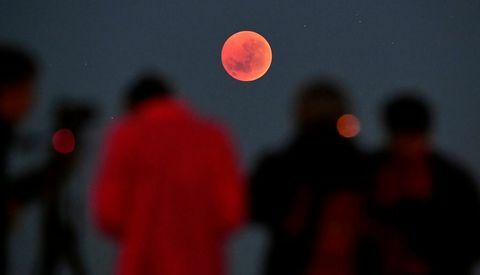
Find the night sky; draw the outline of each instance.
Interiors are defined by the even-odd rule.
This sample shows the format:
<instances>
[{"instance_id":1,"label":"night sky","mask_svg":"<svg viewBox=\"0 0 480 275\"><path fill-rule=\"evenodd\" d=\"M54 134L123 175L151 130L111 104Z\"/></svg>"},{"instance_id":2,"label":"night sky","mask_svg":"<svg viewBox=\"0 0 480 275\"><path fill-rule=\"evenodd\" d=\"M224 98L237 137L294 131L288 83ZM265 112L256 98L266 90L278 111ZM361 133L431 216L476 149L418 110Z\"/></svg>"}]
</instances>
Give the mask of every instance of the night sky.
<instances>
[{"instance_id":1,"label":"night sky","mask_svg":"<svg viewBox=\"0 0 480 275\"><path fill-rule=\"evenodd\" d=\"M94 160L100 138L108 122L118 117L121 97L132 78L143 70L153 68L166 73L175 83L182 96L203 113L215 116L231 129L246 169L250 169L263 151L288 141L291 128L291 100L299 83L314 75L327 75L343 80L348 88L355 112L363 123L358 142L368 151L380 146L383 136L379 118L380 106L392 96L395 89L405 87L420 88L438 113L434 139L438 148L469 168L480 181L480 117L478 113L480 102L480 0L415 0L387 1L383 0L241 1L145 1L141 0L91 1L52 1L0 0L0 40L25 46L37 55L42 65L38 95L38 105L24 128L33 132L48 132L51 105L60 97L92 102L99 110L98 121L90 131L91 147L85 157ZM273 63L268 73L258 81L247 83L236 81L224 72L220 60L222 44L231 34L243 30L253 30L263 35L270 43L273 53ZM94 233L88 219L87 202L82 201L73 208L83 235L84 251L93 274L108 274L113 257L112 249ZM14 242L14 274L28 274L34 263L36 244L35 226L38 209L31 207ZM232 247L234 275L254 275L262 238L256 230L250 230L241 234ZM74 180L78 190L72 197L77 201L84 197L93 165L84 165Z\"/></svg>"}]
</instances>

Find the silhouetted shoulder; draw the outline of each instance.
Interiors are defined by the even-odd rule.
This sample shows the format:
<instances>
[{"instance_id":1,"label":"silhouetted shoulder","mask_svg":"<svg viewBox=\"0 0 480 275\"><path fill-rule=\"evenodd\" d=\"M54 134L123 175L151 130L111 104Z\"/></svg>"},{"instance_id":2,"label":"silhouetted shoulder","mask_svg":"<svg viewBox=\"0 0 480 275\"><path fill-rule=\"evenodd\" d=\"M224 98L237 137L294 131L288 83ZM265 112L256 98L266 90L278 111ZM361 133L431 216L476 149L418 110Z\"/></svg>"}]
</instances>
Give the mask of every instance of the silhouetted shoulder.
<instances>
[{"instance_id":1,"label":"silhouetted shoulder","mask_svg":"<svg viewBox=\"0 0 480 275\"><path fill-rule=\"evenodd\" d=\"M478 199L478 188L473 177L467 169L461 166L461 164L456 163L453 161L440 154L433 154L431 158L431 163L433 167L434 175L438 178L439 182L444 182L443 188L449 190L448 194L453 195L455 194L460 197L469 197Z\"/></svg>"},{"instance_id":2,"label":"silhouetted shoulder","mask_svg":"<svg viewBox=\"0 0 480 275\"><path fill-rule=\"evenodd\" d=\"M467 169L460 164L448 158L442 154L437 153L433 153L431 159L434 165L438 167L438 169L452 173L460 176L461 175L467 178L471 178Z\"/></svg>"},{"instance_id":3,"label":"silhouetted shoulder","mask_svg":"<svg viewBox=\"0 0 480 275\"><path fill-rule=\"evenodd\" d=\"M109 126L106 131L104 139L105 141L103 145L104 146L103 150L107 152L114 150L120 150L120 148L125 151L130 148L136 144L133 139L135 137L136 125L135 121L133 116L129 115L124 116L116 120L114 124Z\"/></svg>"},{"instance_id":4,"label":"silhouetted shoulder","mask_svg":"<svg viewBox=\"0 0 480 275\"><path fill-rule=\"evenodd\" d=\"M289 155L288 150L282 149L271 149L265 151L259 158L256 163L255 168L254 174L260 172L267 170L272 170L272 172L281 173L282 170L280 168L285 165L285 164L289 158L288 155Z\"/></svg>"},{"instance_id":5,"label":"silhouetted shoulder","mask_svg":"<svg viewBox=\"0 0 480 275\"><path fill-rule=\"evenodd\" d=\"M125 132L129 130L135 123L134 119L132 115L125 115L115 120L114 123L110 125L107 129L109 135L117 135L123 132Z\"/></svg>"}]
</instances>

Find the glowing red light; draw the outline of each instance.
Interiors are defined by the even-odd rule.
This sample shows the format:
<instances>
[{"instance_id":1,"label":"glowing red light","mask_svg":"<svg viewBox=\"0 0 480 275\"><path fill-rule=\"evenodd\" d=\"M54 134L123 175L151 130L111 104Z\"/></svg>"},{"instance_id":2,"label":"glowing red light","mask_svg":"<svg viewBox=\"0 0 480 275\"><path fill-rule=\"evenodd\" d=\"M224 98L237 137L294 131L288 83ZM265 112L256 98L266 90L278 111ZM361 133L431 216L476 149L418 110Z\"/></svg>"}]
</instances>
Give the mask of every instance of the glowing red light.
<instances>
[{"instance_id":1,"label":"glowing red light","mask_svg":"<svg viewBox=\"0 0 480 275\"><path fill-rule=\"evenodd\" d=\"M360 131L360 122L357 117L351 114L345 114L340 117L337 121L337 130L340 135L346 138L350 138L354 137L358 135Z\"/></svg>"},{"instance_id":2,"label":"glowing red light","mask_svg":"<svg viewBox=\"0 0 480 275\"><path fill-rule=\"evenodd\" d=\"M55 151L61 154L68 154L74 151L75 147L75 137L72 131L68 129L64 128L57 130L54 134L52 140L52 144Z\"/></svg>"}]
</instances>

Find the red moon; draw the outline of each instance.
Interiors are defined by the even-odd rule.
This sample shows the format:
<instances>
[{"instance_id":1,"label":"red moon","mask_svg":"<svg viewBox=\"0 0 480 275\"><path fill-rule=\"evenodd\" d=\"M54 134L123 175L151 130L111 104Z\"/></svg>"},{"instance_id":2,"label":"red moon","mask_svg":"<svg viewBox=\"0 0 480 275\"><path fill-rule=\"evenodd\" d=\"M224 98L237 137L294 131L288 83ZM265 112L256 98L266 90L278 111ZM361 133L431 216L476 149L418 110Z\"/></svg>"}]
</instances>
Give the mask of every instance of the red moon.
<instances>
[{"instance_id":1,"label":"red moon","mask_svg":"<svg viewBox=\"0 0 480 275\"><path fill-rule=\"evenodd\" d=\"M258 79L264 75L268 70L272 61L272 52L268 41L258 33L250 31L242 31L234 34L227 39L222 49L221 58L223 66L227 73L234 78L241 81L253 81Z\"/></svg>"},{"instance_id":2,"label":"red moon","mask_svg":"<svg viewBox=\"0 0 480 275\"><path fill-rule=\"evenodd\" d=\"M337 121L337 130L340 135L346 138L352 138L356 136L360 133L360 122L358 118L352 114L343 114Z\"/></svg>"}]
</instances>

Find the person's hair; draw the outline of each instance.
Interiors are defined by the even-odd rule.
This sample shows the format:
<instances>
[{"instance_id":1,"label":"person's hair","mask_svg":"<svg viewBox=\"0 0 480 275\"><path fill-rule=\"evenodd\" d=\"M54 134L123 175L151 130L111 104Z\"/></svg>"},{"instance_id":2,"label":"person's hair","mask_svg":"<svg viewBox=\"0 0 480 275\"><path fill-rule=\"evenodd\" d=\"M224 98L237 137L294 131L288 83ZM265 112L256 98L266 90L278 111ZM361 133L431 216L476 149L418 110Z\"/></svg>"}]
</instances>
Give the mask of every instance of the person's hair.
<instances>
[{"instance_id":1,"label":"person's hair","mask_svg":"<svg viewBox=\"0 0 480 275\"><path fill-rule=\"evenodd\" d=\"M36 64L32 56L22 50L18 48L13 46L0 44L0 94L3 89L6 86L28 80L34 78L37 72Z\"/></svg>"},{"instance_id":2,"label":"person's hair","mask_svg":"<svg viewBox=\"0 0 480 275\"><path fill-rule=\"evenodd\" d=\"M299 127L302 128L323 124L334 124L338 118L348 110L348 104L344 94L344 88L338 82L328 78L316 78L307 82L300 87L298 96L296 101L297 121Z\"/></svg>"},{"instance_id":3,"label":"person's hair","mask_svg":"<svg viewBox=\"0 0 480 275\"><path fill-rule=\"evenodd\" d=\"M126 106L128 109L132 109L144 102L151 99L156 98L160 98L170 96L173 92L171 87L167 81L164 77L158 74L145 74L138 77L131 86L127 93L126 102Z\"/></svg>"},{"instance_id":4,"label":"person's hair","mask_svg":"<svg viewBox=\"0 0 480 275\"><path fill-rule=\"evenodd\" d=\"M405 94L394 99L387 103L384 110L384 122L386 127L389 132L394 134L403 133L427 133L431 127L431 111L425 102L421 99L411 94L418 93L418 92L411 90L402 90L401 93Z\"/></svg>"}]
</instances>

